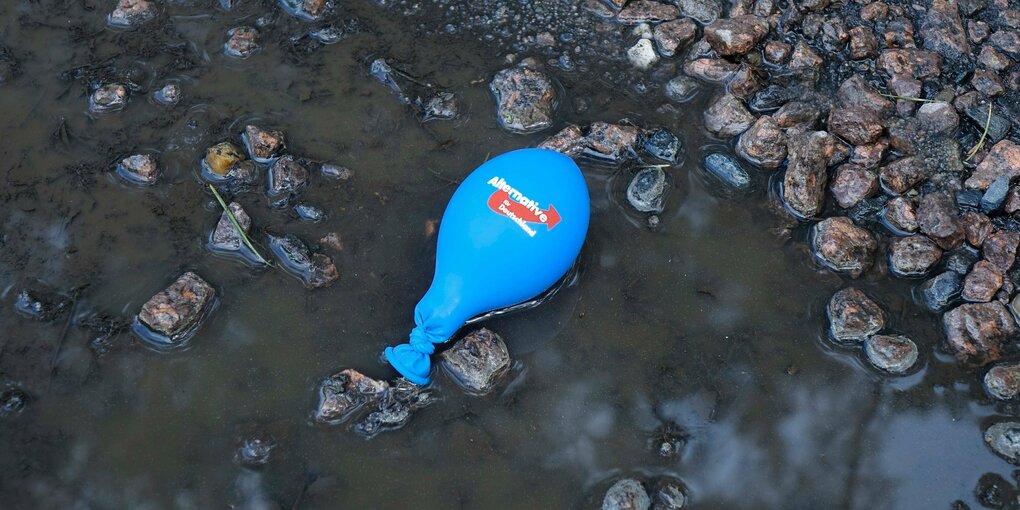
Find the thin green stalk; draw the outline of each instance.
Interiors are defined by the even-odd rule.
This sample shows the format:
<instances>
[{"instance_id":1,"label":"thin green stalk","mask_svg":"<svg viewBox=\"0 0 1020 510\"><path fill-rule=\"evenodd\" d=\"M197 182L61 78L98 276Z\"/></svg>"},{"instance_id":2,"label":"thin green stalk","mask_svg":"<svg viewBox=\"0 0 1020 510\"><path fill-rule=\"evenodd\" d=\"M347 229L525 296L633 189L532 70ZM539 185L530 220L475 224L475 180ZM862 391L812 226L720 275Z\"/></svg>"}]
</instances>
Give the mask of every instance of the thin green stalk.
<instances>
[{"instance_id":1,"label":"thin green stalk","mask_svg":"<svg viewBox=\"0 0 1020 510\"><path fill-rule=\"evenodd\" d=\"M992 115L992 105L989 101L989 108L983 133L978 142L969 152L965 162L968 161L981 150L986 139L988 133L990 129L990 123Z\"/></svg>"},{"instance_id":2,"label":"thin green stalk","mask_svg":"<svg viewBox=\"0 0 1020 510\"><path fill-rule=\"evenodd\" d=\"M229 207L213 185L209 184L210 189L230 220L242 240L249 249L259 258L261 262L267 265L271 265L259 252L253 245L233 214Z\"/></svg>"},{"instance_id":3,"label":"thin green stalk","mask_svg":"<svg viewBox=\"0 0 1020 510\"><path fill-rule=\"evenodd\" d=\"M881 93L879 94L888 98L905 100L917 102L926 102L924 103L933 102L937 102L937 101L929 99L920 98L908 96L903 96Z\"/></svg>"}]
</instances>

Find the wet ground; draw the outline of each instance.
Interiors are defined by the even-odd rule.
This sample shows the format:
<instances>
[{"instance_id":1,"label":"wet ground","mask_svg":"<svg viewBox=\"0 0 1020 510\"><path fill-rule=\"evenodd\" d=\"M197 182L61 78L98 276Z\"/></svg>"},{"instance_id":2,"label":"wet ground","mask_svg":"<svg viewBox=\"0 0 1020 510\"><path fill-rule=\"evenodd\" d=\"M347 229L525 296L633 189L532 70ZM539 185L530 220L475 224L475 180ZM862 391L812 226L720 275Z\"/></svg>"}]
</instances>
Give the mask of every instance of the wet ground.
<instances>
[{"instance_id":1,"label":"wet ground","mask_svg":"<svg viewBox=\"0 0 1020 510\"><path fill-rule=\"evenodd\" d=\"M691 509L951 508L958 499L974 508L990 501L989 481L997 481L999 499L1009 500L1013 468L986 448L981 433L993 419L1015 411L984 396L979 373L968 372L940 351L941 325L913 301L910 282L877 279L857 284L887 308L891 331L907 334L920 346L920 370L905 377L882 376L854 351L828 341L824 306L845 281L813 264L804 227L785 240L771 231L782 223L768 206L769 175L757 172L747 193L729 192L700 168L702 156L727 147L702 130L701 114L712 90L706 86L690 103L669 106L656 77L629 70L622 52L599 59L593 45L578 53L574 70L549 69L562 91L555 127L533 135L514 135L499 127L487 83L511 52L558 60L554 51L533 48L514 24L486 40L469 5L427 2L414 6L345 1L337 18L358 32L330 46L299 36L312 25L285 15L273 2L245 2L228 12L212 1L170 1L156 27L123 33L104 26L113 2L82 1L0 3L0 40L17 62L15 74L0 86L2 185L0 189L0 386L25 392L24 408L0 411L0 497L4 508L595 508L616 476L675 477L687 487ZM492 154L537 144L564 124L624 120L676 131L686 148L682 163L668 169L674 186L656 231L626 203L625 186L636 170L583 162L594 211L577 283L540 308L485 323L504 336L517 363L510 382L490 397L468 397L440 375L441 402L420 412L407 427L366 440L343 428L317 426L310 420L320 380L346 366L383 378L394 375L377 357L383 347L405 340L414 305L430 282L435 250L425 225L440 215L458 180ZM336 285L310 291L284 271L256 269L208 251L205 243L221 212L201 183L199 161L208 146L234 136L250 121L285 131L291 152L353 170L348 182L313 174L303 200L328 212L327 220L308 224L272 208L260 192L236 196L261 232L294 233L310 242L337 231L344 248L332 254L342 275ZM184 350L156 353L125 332L96 350L90 317L129 318L185 270L197 271L218 290L218 307ZM380 55L459 96L462 114L456 121L423 123L367 72ZM32 321L14 311L17 292L44 284L73 297L71 312L49 322ZM158 153L163 166L161 181L149 189L126 184L111 170L118 159L137 150ZM247 60L228 59L221 52L227 29L267 15L262 50ZM112 77L136 84L127 107L117 114L89 114L87 92ZM244 468L237 449L253 437L275 445L264 465ZM169 110L146 99L167 81L180 82L185 98ZM669 423L686 438L677 456L660 456L657 433ZM556 37L583 16L567 4L544 19Z\"/></svg>"}]
</instances>

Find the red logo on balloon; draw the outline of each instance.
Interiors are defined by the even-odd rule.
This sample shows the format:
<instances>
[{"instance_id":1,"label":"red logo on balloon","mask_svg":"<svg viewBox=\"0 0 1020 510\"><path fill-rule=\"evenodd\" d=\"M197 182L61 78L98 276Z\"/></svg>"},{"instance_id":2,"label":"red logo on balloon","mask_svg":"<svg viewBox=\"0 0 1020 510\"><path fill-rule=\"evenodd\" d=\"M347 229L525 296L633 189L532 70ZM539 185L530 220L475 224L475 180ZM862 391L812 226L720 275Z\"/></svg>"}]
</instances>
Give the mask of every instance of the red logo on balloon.
<instances>
[{"instance_id":1,"label":"red logo on balloon","mask_svg":"<svg viewBox=\"0 0 1020 510\"><path fill-rule=\"evenodd\" d=\"M552 203L547 210L541 210L533 200L526 204L512 199L509 193L502 189L498 189L488 198L488 207L495 212L516 221L521 221L531 223L540 223L546 225L548 230L554 228L562 219Z\"/></svg>"}]
</instances>

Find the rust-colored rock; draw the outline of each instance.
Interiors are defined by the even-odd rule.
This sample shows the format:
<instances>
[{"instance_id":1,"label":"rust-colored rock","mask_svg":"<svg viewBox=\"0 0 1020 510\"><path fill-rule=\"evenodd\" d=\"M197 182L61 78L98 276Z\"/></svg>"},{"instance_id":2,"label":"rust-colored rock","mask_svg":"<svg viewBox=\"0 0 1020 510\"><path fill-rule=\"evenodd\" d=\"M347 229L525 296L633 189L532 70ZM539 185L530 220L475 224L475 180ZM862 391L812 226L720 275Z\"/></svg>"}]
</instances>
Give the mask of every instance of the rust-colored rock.
<instances>
[{"instance_id":1,"label":"rust-colored rock","mask_svg":"<svg viewBox=\"0 0 1020 510\"><path fill-rule=\"evenodd\" d=\"M976 263L964 280L964 285L961 296L965 301L976 302L987 302L992 300L996 293L1001 288L1003 281L1003 276L993 265L986 260L981 260Z\"/></svg>"},{"instance_id":2,"label":"rust-colored rock","mask_svg":"<svg viewBox=\"0 0 1020 510\"><path fill-rule=\"evenodd\" d=\"M490 84L490 88L496 99L498 120L505 129L517 133L530 133L551 127L557 95L552 82L546 75L538 71L522 67L503 69L497 73Z\"/></svg>"},{"instance_id":3,"label":"rust-colored rock","mask_svg":"<svg viewBox=\"0 0 1020 510\"><path fill-rule=\"evenodd\" d=\"M568 125L558 133L548 138L539 144L538 147L559 152L571 157L575 157L579 155L583 152L585 145L585 140L580 128L575 125Z\"/></svg>"},{"instance_id":4,"label":"rust-colored rock","mask_svg":"<svg viewBox=\"0 0 1020 510\"><path fill-rule=\"evenodd\" d=\"M914 233L918 230L918 224L916 216L916 209L913 203L906 197L898 196L890 200L886 205L882 213L882 219L885 225L899 235Z\"/></svg>"},{"instance_id":5,"label":"rust-colored rock","mask_svg":"<svg viewBox=\"0 0 1020 510\"><path fill-rule=\"evenodd\" d=\"M948 347L960 360L981 365L1001 359L1003 343L1018 336L1016 322L1004 305L997 301L988 303L976 303L964 304L946 313L943 318Z\"/></svg>"},{"instance_id":6,"label":"rust-colored rock","mask_svg":"<svg viewBox=\"0 0 1020 510\"><path fill-rule=\"evenodd\" d=\"M834 177L830 186L830 190L839 205L844 208L852 208L863 199L872 197L878 190L878 183L876 173L858 165L844 164L837 168Z\"/></svg>"},{"instance_id":7,"label":"rust-colored rock","mask_svg":"<svg viewBox=\"0 0 1020 510\"><path fill-rule=\"evenodd\" d=\"M859 276L873 264L875 250L877 246L876 240L868 230L857 226L847 217L834 217L821 221L813 227L812 236L812 245L816 258L825 266L835 271L846 273L855 278Z\"/></svg>"},{"instance_id":8,"label":"rust-colored rock","mask_svg":"<svg viewBox=\"0 0 1020 510\"><path fill-rule=\"evenodd\" d=\"M888 140L883 138L869 144L855 146L851 152L849 162L869 169L873 169L878 168L887 153L889 146Z\"/></svg>"},{"instance_id":9,"label":"rust-colored rock","mask_svg":"<svg viewBox=\"0 0 1020 510\"><path fill-rule=\"evenodd\" d=\"M736 148L737 153L750 162L764 168L776 168L786 159L788 138L785 133L770 116L762 116L746 131L739 137Z\"/></svg>"},{"instance_id":10,"label":"rust-colored rock","mask_svg":"<svg viewBox=\"0 0 1020 510\"><path fill-rule=\"evenodd\" d=\"M987 237L982 246L983 258L989 262L995 269L1001 273L1005 273L1011 269L1015 263L1017 250L1020 245L1020 233L1004 231L997 231Z\"/></svg>"},{"instance_id":11,"label":"rust-colored rock","mask_svg":"<svg viewBox=\"0 0 1020 510\"><path fill-rule=\"evenodd\" d=\"M830 324L830 334L834 339L844 342L860 342L882 330L885 326L885 318L884 313L880 306L872 300L863 292L855 288L851 287L840 290L833 295L827 306L827 313Z\"/></svg>"},{"instance_id":12,"label":"rust-colored rock","mask_svg":"<svg viewBox=\"0 0 1020 510\"><path fill-rule=\"evenodd\" d=\"M671 57L678 51L682 50L694 39L697 34L697 26L691 19L683 19L668 21L655 26L653 33L653 38L660 53L666 57Z\"/></svg>"},{"instance_id":13,"label":"rust-colored rock","mask_svg":"<svg viewBox=\"0 0 1020 510\"><path fill-rule=\"evenodd\" d=\"M873 31L869 28L864 26L858 26L848 30L850 54L851 59L857 60L875 57L878 53L879 42Z\"/></svg>"},{"instance_id":14,"label":"rust-colored rock","mask_svg":"<svg viewBox=\"0 0 1020 510\"><path fill-rule=\"evenodd\" d=\"M870 110L862 108L833 108L828 118L828 131L842 138L853 145L862 145L872 143L880 137L883 131L879 117Z\"/></svg>"},{"instance_id":15,"label":"rust-colored rock","mask_svg":"<svg viewBox=\"0 0 1020 510\"><path fill-rule=\"evenodd\" d=\"M985 190L999 177L1007 176L1012 180L1020 175L1020 146L1008 139L1005 139L995 144L964 184L967 188Z\"/></svg>"},{"instance_id":16,"label":"rust-colored rock","mask_svg":"<svg viewBox=\"0 0 1020 510\"><path fill-rule=\"evenodd\" d=\"M704 114L705 125L708 130L721 136L727 137L738 135L746 130L755 122L755 118L747 109L743 102L734 95L727 93L717 98L708 108Z\"/></svg>"},{"instance_id":17,"label":"rust-colored rock","mask_svg":"<svg viewBox=\"0 0 1020 510\"><path fill-rule=\"evenodd\" d=\"M270 130L266 130L254 125L247 125L244 130L243 137L245 143L251 157L259 161L265 161L281 153L286 146L284 135L281 131Z\"/></svg>"},{"instance_id":18,"label":"rust-colored rock","mask_svg":"<svg viewBox=\"0 0 1020 510\"><path fill-rule=\"evenodd\" d=\"M680 15L679 9L674 5L648 0L632 0L621 10L617 16L617 21L626 24L655 23L665 22L677 19Z\"/></svg>"},{"instance_id":19,"label":"rust-colored rock","mask_svg":"<svg viewBox=\"0 0 1020 510\"><path fill-rule=\"evenodd\" d=\"M902 74L907 74L919 79L933 78L939 75L941 71L941 60L938 54L933 52L914 48L890 48L882 51L877 61L877 67L889 75Z\"/></svg>"},{"instance_id":20,"label":"rust-colored rock","mask_svg":"<svg viewBox=\"0 0 1020 510\"><path fill-rule=\"evenodd\" d=\"M916 158L910 156L899 159L880 168L879 173L880 181L883 188L890 193L897 194L901 194L907 191L927 177L927 172L921 164Z\"/></svg>"},{"instance_id":21,"label":"rust-colored rock","mask_svg":"<svg viewBox=\"0 0 1020 510\"><path fill-rule=\"evenodd\" d=\"M711 82L724 82L732 78L740 66L724 59L714 58L698 58L685 63L683 67L684 72L689 76Z\"/></svg>"},{"instance_id":22,"label":"rust-colored rock","mask_svg":"<svg viewBox=\"0 0 1020 510\"><path fill-rule=\"evenodd\" d=\"M185 273L166 289L156 294L143 305L137 319L150 329L166 337L172 343L177 342L191 330L198 322L215 297L215 289L196 274L190 271Z\"/></svg>"},{"instance_id":23,"label":"rust-colored rock","mask_svg":"<svg viewBox=\"0 0 1020 510\"><path fill-rule=\"evenodd\" d=\"M899 276L911 277L922 276L928 273L940 260L943 251L933 242L923 235L913 235L892 240L889 245L889 267L891 272Z\"/></svg>"},{"instance_id":24,"label":"rust-colored rock","mask_svg":"<svg viewBox=\"0 0 1020 510\"><path fill-rule=\"evenodd\" d=\"M968 243L976 248L980 248L984 242L986 237L990 234L993 228L990 220L986 215L973 211L967 211L962 214L960 218L965 237Z\"/></svg>"},{"instance_id":25,"label":"rust-colored rock","mask_svg":"<svg viewBox=\"0 0 1020 510\"><path fill-rule=\"evenodd\" d=\"M590 125L588 134L585 139L586 153L590 155L615 162L624 158L633 151L639 135L639 129L634 126L607 123L603 122L595 122Z\"/></svg>"},{"instance_id":26,"label":"rust-colored rock","mask_svg":"<svg viewBox=\"0 0 1020 510\"><path fill-rule=\"evenodd\" d=\"M963 234L958 212L953 198L950 193L943 191L929 193L922 195L918 212L918 219L920 231L926 234L944 249L953 249L963 241Z\"/></svg>"},{"instance_id":27,"label":"rust-colored rock","mask_svg":"<svg viewBox=\"0 0 1020 510\"><path fill-rule=\"evenodd\" d=\"M717 19L706 26L704 30L705 38L714 50L722 56L728 56L741 55L751 50L769 31L769 26L767 22L753 15L745 15L722 19Z\"/></svg>"}]
</instances>

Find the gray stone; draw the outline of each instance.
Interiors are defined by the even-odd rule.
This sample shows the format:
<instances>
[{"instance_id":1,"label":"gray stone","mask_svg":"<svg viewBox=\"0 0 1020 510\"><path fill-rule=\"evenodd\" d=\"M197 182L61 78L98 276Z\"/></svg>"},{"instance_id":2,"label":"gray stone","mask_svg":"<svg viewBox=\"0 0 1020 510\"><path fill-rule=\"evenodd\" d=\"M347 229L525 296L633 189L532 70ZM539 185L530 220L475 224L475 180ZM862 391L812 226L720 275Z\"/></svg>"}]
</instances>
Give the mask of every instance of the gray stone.
<instances>
[{"instance_id":1,"label":"gray stone","mask_svg":"<svg viewBox=\"0 0 1020 510\"><path fill-rule=\"evenodd\" d=\"M889 270L897 276L912 277L926 275L939 261L943 251L933 242L924 235L912 235L892 240L889 245Z\"/></svg>"},{"instance_id":2,"label":"gray stone","mask_svg":"<svg viewBox=\"0 0 1020 510\"><path fill-rule=\"evenodd\" d=\"M840 290L833 295L827 306L827 313L830 325L829 331L831 336L838 341L858 343L882 330L885 325L885 318L884 313L880 306L858 289L850 287Z\"/></svg>"},{"instance_id":3,"label":"gray stone","mask_svg":"<svg viewBox=\"0 0 1020 510\"><path fill-rule=\"evenodd\" d=\"M747 171L741 167L737 161L728 155L721 153L712 153L705 157L703 164L704 168L712 175L731 187L739 189L746 189L750 184L750 177Z\"/></svg>"},{"instance_id":4,"label":"gray stone","mask_svg":"<svg viewBox=\"0 0 1020 510\"><path fill-rule=\"evenodd\" d=\"M164 341L173 344L180 342L194 330L215 298L215 289L195 273L189 271L180 276L174 283L148 300L142 307L136 319L151 330L165 337Z\"/></svg>"},{"instance_id":5,"label":"gray stone","mask_svg":"<svg viewBox=\"0 0 1020 510\"><path fill-rule=\"evenodd\" d=\"M823 220L814 226L812 232L812 245L816 258L825 266L835 271L847 273L855 279L872 266L877 245L876 240L869 231L855 225L848 217L833 217Z\"/></svg>"},{"instance_id":6,"label":"gray stone","mask_svg":"<svg viewBox=\"0 0 1020 510\"><path fill-rule=\"evenodd\" d=\"M946 271L931 278L922 284L919 289L923 303L929 311L936 313L943 311L949 306L959 300L960 294L962 290L963 282L959 273L952 271Z\"/></svg>"},{"instance_id":7,"label":"gray stone","mask_svg":"<svg viewBox=\"0 0 1020 510\"><path fill-rule=\"evenodd\" d=\"M1020 464L1020 422L1000 422L992 425L985 431L984 440L994 452L1011 463L1016 464Z\"/></svg>"},{"instance_id":8,"label":"gray stone","mask_svg":"<svg viewBox=\"0 0 1020 510\"><path fill-rule=\"evenodd\" d=\"M912 368L918 359L918 350L916 344L905 336L876 335L866 340L864 348L867 358L871 364L880 369L893 374L903 374Z\"/></svg>"},{"instance_id":9,"label":"gray stone","mask_svg":"<svg viewBox=\"0 0 1020 510\"><path fill-rule=\"evenodd\" d=\"M233 223L225 211L222 214L212 235L210 246L215 249L227 251L237 251L241 249L243 241ZM239 203L231 202L228 207L245 234L249 233L251 223L251 219Z\"/></svg>"},{"instance_id":10,"label":"gray stone","mask_svg":"<svg viewBox=\"0 0 1020 510\"><path fill-rule=\"evenodd\" d=\"M602 502L601 510L648 510L651 506L651 500L645 488L639 481L629 478L625 478L618 481L612 486L607 491Z\"/></svg>"},{"instance_id":11,"label":"gray stone","mask_svg":"<svg viewBox=\"0 0 1020 510\"><path fill-rule=\"evenodd\" d=\"M666 128L660 128L643 135L643 149L650 155L658 159L672 163L676 162L682 150L681 144L678 138Z\"/></svg>"},{"instance_id":12,"label":"gray stone","mask_svg":"<svg viewBox=\"0 0 1020 510\"><path fill-rule=\"evenodd\" d=\"M1010 400L1016 397L1020 392L1020 364L1012 363L1014 364L1001 364L993 366L986 374L984 378L984 386L989 395L1000 400Z\"/></svg>"},{"instance_id":13,"label":"gray stone","mask_svg":"<svg viewBox=\"0 0 1020 510\"><path fill-rule=\"evenodd\" d=\"M551 126L557 94L550 79L543 73L527 68L518 67L505 69L497 73L490 84L490 89L496 98L497 106L497 116L501 126L512 132L525 134L542 130Z\"/></svg>"},{"instance_id":14,"label":"gray stone","mask_svg":"<svg viewBox=\"0 0 1020 510\"><path fill-rule=\"evenodd\" d=\"M949 349L962 361L981 365L998 360L1002 355L1003 344L1017 337L1017 322L1003 304L997 301L987 303L970 303L961 305L944 314L943 320Z\"/></svg>"},{"instance_id":15,"label":"gray stone","mask_svg":"<svg viewBox=\"0 0 1020 510\"><path fill-rule=\"evenodd\" d=\"M663 211L667 187L666 174L661 168L656 167L644 168L636 174L629 185L626 193L628 201L634 209L640 212L658 213Z\"/></svg>"},{"instance_id":16,"label":"gray stone","mask_svg":"<svg viewBox=\"0 0 1020 510\"><path fill-rule=\"evenodd\" d=\"M487 329L481 329L472 332L455 343L452 347L441 354L443 370L456 382L470 394L481 395L491 392L510 369L511 359L505 344L500 336Z\"/></svg>"},{"instance_id":17,"label":"gray stone","mask_svg":"<svg viewBox=\"0 0 1020 510\"><path fill-rule=\"evenodd\" d=\"M1002 176L993 181L992 183L984 193L980 201L980 207L983 213L989 214L996 212L1001 208L1009 191L1010 181L1010 176Z\"/></svg>"}]
</instances>

